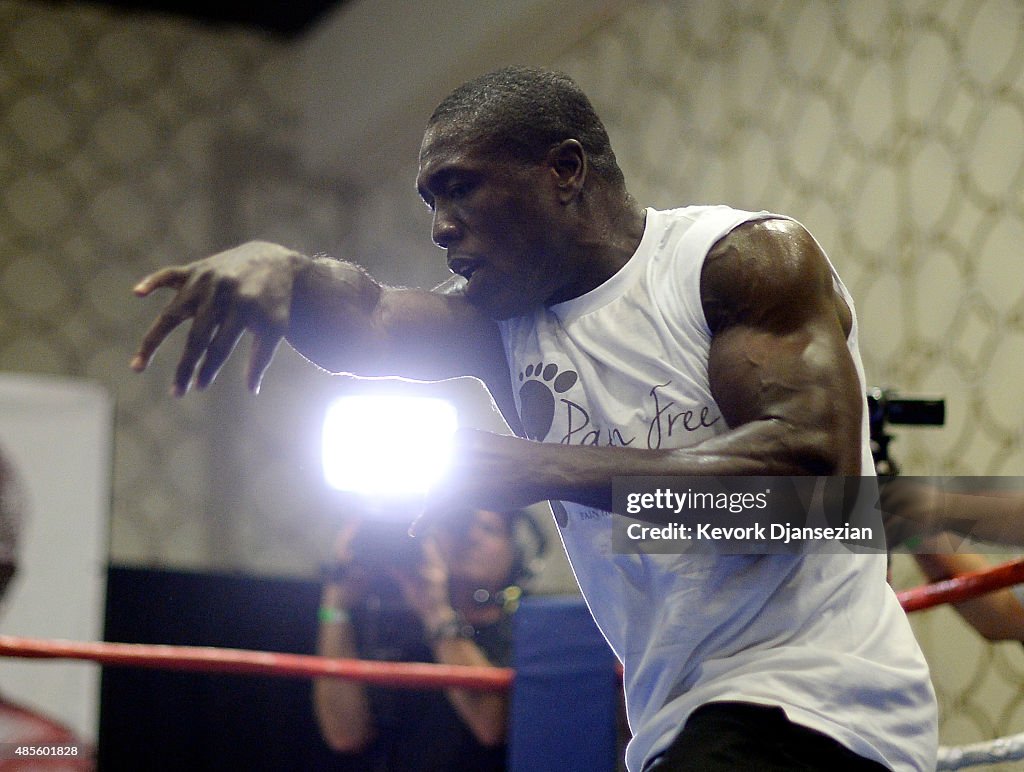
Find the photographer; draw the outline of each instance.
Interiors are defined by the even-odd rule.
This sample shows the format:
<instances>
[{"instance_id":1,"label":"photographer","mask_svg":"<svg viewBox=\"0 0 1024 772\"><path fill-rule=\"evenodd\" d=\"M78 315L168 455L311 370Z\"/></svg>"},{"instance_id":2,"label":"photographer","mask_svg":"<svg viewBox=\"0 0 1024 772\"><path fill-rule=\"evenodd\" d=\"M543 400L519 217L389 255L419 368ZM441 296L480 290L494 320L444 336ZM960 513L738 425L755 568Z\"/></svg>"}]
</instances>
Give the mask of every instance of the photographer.
<instances>
[{"instance_id":1,"label":"photographer","mask_svg":"<svg viewBox=\"0 0 1024 772\"><path fill-rule=\"evenodd\" d=\"M941 486L922 483L912 479L894 479L881 488L881 504L885 517L887 537L893 548L905 543L913 545L913 557L928 582L937 582L988 568L992 565L985 555L961 551L957 544L966 536L996 543L1023 543L1013 535L1018 530L1022 499L1019 493L994 491L989 495L944 490ZM1024 601L1020 586L992 591L972 599L952 604L964 620L988 641L1024 640Z\"/></svg>"},{"instance_id":2,"label":"photographer","mask_svg":"<svg viewBox=\"0 0 1024 772\"><path fill-rule=\"evenodd\" d=\"M383 529L368 520L350 522L339 534L322 595L318 652L323 656L395 661L420 661L473 666L508 666L511 652L511 618L521 594L516 582L525 578L524 561L515 539L515 519L529 515L476 510L452 515L427 539L410 540L403 531ZM338 679L320 678L314 682L314 707L322 734L330 747L343 755L359 754L359 768L377 770L504 770L507 699L505 694L465 690L387 690Z\"/></svg>"}]
</instances>

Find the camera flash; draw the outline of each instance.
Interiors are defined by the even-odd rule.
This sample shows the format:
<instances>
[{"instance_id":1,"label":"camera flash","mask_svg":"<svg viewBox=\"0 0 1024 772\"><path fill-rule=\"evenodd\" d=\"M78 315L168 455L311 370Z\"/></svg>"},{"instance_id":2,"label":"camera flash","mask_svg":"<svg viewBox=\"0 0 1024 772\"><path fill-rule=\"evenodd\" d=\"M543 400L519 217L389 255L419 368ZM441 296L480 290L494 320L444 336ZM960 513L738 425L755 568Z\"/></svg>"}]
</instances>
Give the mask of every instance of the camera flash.
<instances>
[{"instance_id":1,"label":"camera flash","mask_svg":"<svg viewBox=\"0 0 1024 772\"><path fill-rule=\"evenodd\" d=\"M396 498L424 495L445 471L450 460L453 434L457 426L457 411L451 403L443 399L424 397L353 395L338 398L328 406L324 420L322 440L322 458L325 481L333 488L369 496Z\"/></svg>"}]
</instances>

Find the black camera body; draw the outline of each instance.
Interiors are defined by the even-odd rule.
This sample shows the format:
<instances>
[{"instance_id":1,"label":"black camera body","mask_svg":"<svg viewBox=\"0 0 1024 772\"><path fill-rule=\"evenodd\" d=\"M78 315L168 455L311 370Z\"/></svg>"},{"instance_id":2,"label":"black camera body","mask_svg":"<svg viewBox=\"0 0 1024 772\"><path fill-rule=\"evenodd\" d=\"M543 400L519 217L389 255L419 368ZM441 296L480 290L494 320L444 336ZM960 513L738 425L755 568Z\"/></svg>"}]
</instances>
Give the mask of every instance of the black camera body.
<instances>
[{"instance_id":1,"label":"black camera body","mask_svg":"<svg viewBox=\"0 0 1024 772\"><path fill-rule=\"evenodd\" d=\"M413 538L408 534L409 525L408 521L393 519L376 519L368 518L361 523L351 545L353 564L373 573L385 573L391 569L414 569L422 562L423 554L422 550L423 540Z\"/></svg>"},{"instance_id":2,"label":"black camera body","mask_svg":"<svg viewBox=\"0 0 1024 772\"><path fill-rule=\"evenodd\" d=\"M868 390L867 399L871 448L877 474L881 476L893 476L899 472L889 456L888 447L892 437L885 429L889 425L942 426L945 422L945 402L944 398L928 397L908 397L889 389L873 388Z\"/></svg>"},{"instance_id":3,"label":"black camera body","mask_svg":"<svg viewBox=\"0 0 1024 772\"><path fill-rule=\"evenodd\" d=\"M876 388L869 390L867 396L868 412L873 436L877 427L880 431L887 424L916 425L928 425L939 426L945 423L945 402L943 398L905 397L892 390Z\"/></svg>"}]
</instances>

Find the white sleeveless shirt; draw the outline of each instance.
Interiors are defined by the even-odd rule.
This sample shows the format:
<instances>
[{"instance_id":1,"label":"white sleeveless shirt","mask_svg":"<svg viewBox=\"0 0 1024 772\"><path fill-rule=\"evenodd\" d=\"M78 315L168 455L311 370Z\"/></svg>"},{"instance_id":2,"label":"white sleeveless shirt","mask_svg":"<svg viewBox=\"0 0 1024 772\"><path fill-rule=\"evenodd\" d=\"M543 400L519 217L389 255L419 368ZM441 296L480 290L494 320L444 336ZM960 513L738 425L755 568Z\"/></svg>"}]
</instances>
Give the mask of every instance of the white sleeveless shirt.
<instances>
[{"instance_id":1,"label":"white sleeveless shirt","mask_svg":"<svg viewBox=\"0 0 1024 772\"><path fill-rule=\"evenodd\" d=\"M600 629L623 664L627 710L633 737L627 751L627 765L635 771L671 743L693 709L709 701L736 700L782 707L791 720L830 735L855 752L901 771L934 769L937 744L937 709L927 667L904 613L886 582L886 557L880 554L790 555L708 555L616 554L612 547L612 518L610 513L565 502L568 521L558 526L578 583ZM667 211L648 210L644 234L634 257L608 281L581 297L500 324L518 407L528 437L548 442L658 449L690 446L728 430L710 391L707 370L711 336L700 300L700 273L707 251L723 236L745 221L777 216L728 208L696 206ZM855 318L848 344L865 392ZM863 474L873 474L866 413L863 422ZM834 284L853 312L853 302L836 275Z\"/></svg>"}]
</instances>

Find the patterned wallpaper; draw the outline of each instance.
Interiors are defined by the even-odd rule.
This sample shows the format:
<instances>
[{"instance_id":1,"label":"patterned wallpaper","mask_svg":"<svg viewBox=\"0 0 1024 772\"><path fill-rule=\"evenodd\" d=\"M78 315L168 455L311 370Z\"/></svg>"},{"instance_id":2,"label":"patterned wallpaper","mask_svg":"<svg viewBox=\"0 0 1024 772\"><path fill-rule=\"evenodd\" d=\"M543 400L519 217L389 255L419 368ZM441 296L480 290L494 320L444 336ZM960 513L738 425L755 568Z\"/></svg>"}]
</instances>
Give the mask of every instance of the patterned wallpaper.
<instances>
[{"instance_id":1,"label":"patterned wallpaper","mask_svg":"<svg viewBox=\"0 0 1024 772\"><path fill-rule=\"evenodd\" d=\"M98 380L115 394L117 409L111 556L117 562L292 571L311 561L301 553L316 543L311 533L284 562L275 544L293 544L286 531L266 535L262 549L250 554L237 537L263 516L297 527L264 489L280 490L273 466L292 452L292 433L285 429L253 442L246 421L251 401L241 389L213 390L207 399L170 400L166 397L171 361L158 359L151 375L136 377L125 368L135 345L159 307L159 300L135 301L129 290L138 277L161 265L190 260L249 237L274 238L308 249L333 246L349 226L345 199L329 181L312 179L296 168L290 148L297 115L290 51L277 42L249 32L216 31L157 16L121 16L107 9L0 1L0 369L80 376ZM259 472L240 469L255 446L267 452ZM263 505L250 513L249 492Z\"/></svg>"},{"instance_id":2,"label":"patterned wallpaper","mask_svg":"<svg viewBox=\"0 0 1024 772\"><path fill-rule=\"evenodd\" d=\"M91 377L107 386L118 400L111 555L119 562L303 574L320 559L335 514L321 495L315 438L324 402L344 385L282 351L257 401L242 389L238 363L202 398L169 400L170 358L158 360L143 378L126 371L133 346L158 305L129 297L135 278L159 265L192 258L246 238L269 237L306 250L356 254L386 280L427 284L440 275L439 255L428 243L428 221L412 190L414 158L375 190L356 191L299 169L293 158L297 115L293 65L287 45L252 33L216 31L151 16L124 16L96 8L0 0L0 369ZM656 206L719 202L786 213L806 223L832 257L857 301L869 383L947 399L946 427L900 430L892 451L907 474L1024 474L1024 414L1019 397L1024 365L1024 179L1024 6L1011 0L696 0L638 3L552 62L577 77L603 114L636 197ZM985 646L946 609L913 620L937 675L944 742L961 742L1024 729L1024 666L1019 645ZM897 582L916 582L911 566L899 563Z\"/></svg>"}]
</instances>

